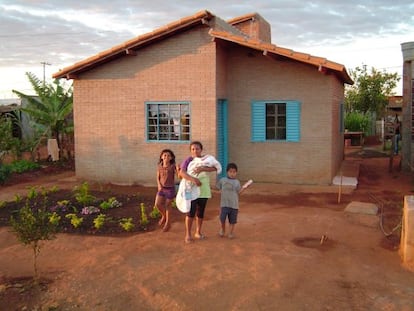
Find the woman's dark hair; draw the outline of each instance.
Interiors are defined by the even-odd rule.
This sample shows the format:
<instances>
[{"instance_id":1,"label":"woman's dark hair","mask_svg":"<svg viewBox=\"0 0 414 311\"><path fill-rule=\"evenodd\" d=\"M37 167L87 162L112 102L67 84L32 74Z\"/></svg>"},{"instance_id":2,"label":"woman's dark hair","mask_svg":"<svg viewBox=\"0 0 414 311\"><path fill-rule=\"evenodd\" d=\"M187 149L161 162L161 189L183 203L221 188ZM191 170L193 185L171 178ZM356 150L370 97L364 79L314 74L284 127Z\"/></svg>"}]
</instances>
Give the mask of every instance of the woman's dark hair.
<instances>
[{"instance_id":1,"label":"woman's dark hair","mask_svg":"<svg viewBox=\"0 0 414 311\"><path fill-rule=\"evenodd\" d=\"M201 150L203 150L203 146L201 142L199 141L192 141L190 144L190 149L192 145L198 145L199 146Z\"/></svg>"},{"instance_id":2,"label":"woman's dark hair","mask_svg":"<svg viewBox=\"0 0 414 311\"><path fill-rule=\"evenodd\" d=\"M238 167L237 166L235 163L228 163L227 167L226 168L226 172L227 172L231 169L236 169L234 170L238 171Z\"/></svg>"},{"instance_id":3,"label":"woman's dark hair","mask_svg":"<svg viewBox=\"0 0 414 311\"><path fill-rule=\"evenodd\" d=\"M169 149L163 149L160 154L159 159L159 163L162 163L162 154L165 153L169 153L171 156L170 164L175 164L175 155L173 151Z\"/></svg>"}]
</instances>

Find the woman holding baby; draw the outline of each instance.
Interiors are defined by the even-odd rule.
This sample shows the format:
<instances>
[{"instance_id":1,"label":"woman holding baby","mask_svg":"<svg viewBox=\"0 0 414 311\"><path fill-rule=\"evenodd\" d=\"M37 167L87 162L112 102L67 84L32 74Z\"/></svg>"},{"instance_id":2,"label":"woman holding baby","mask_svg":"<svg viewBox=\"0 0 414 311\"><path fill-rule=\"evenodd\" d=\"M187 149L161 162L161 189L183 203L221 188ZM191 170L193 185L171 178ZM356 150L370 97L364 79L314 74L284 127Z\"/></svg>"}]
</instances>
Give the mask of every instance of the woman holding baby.
<instances>
[{"instance_id":1,"label":"woman holding baby","mask_svg":"<svg viewBox=\"0 0 414 311\"><path fill-rule=\"evenodd\" d=\"M216 161L202 162L203 157L202 155L203 145L198 141L194 141L190 143L190 151L191 155L182 162L180 168L180 176L188 181L190 181L200 188L200 194L198 198L191 201L191 207L185 218L185 243L190 243L194 241L191 233L194 217L196 217L196 229L194 234L194 238L199 239L204 239L207 237L201 232L203 221L205 208L208 200L211 196L210 179L207 173L210 172L221 170L220 164L212 156L208 156ZM192 164L191 173L189 170L190 163L195 160ZM202 164L198 165L193 165L198 162Z\"/></svg>"}]
</instances>

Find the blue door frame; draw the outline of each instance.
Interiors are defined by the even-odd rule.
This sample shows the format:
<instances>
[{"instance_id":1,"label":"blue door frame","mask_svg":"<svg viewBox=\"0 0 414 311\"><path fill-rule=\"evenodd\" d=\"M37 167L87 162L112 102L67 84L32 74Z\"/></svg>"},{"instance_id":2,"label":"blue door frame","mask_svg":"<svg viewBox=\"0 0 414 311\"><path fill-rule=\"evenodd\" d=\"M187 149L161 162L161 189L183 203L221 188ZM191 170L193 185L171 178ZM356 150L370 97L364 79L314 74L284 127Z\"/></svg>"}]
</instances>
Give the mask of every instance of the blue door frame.
<instances>
[{"instance_id":1,"label":"blue door frame","mask_svg":"<svg viewBox=\"0 0 414 311\"><path fill-rule=\"evenodd\" d=\"M217 160L221 163L222 167L222 172L218 177L222 177L226 175L226 167L228 163L228 109L227 104L228 104L226 99L219 99L217 102Z\"/></svg>"}]
</instances>

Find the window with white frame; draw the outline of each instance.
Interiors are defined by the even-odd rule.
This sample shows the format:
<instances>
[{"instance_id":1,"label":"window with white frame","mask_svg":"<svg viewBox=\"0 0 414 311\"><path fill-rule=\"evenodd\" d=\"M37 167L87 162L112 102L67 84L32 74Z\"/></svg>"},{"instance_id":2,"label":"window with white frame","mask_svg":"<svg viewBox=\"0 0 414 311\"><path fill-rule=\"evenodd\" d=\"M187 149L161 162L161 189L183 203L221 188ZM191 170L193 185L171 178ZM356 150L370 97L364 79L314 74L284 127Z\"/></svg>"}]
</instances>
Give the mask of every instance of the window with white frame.
<instances>
[{"instance_id":1,"label":"window with white frame","mask_svg":"<svg viewBox=\"0 0 414 311\"><path fill-rule=\"evenodd\" d=\"M252 141L258 142L271 141L281 141L296 142L300 140L300 124L301 106L299 102L295 101L278 101L254 101L252 104Z\"/></svg>"},{"instance_id":2,"label":"window with white frame","mask_svg":"<svg viewBox=\"0 0 414 311\"><path fill-rule=\"evenodd\" d=\"M147 132L146 136L149 141L190 141L190 108L188 102L146 102Z\"/></svg>"}]
</instances>

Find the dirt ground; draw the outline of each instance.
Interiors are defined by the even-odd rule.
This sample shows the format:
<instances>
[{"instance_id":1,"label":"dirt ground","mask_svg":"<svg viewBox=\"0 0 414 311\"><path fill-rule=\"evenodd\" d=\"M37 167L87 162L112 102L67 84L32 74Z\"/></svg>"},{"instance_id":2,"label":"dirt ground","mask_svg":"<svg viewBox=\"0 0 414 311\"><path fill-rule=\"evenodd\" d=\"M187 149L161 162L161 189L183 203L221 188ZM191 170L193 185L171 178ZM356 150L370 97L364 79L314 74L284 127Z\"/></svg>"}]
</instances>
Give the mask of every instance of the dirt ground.
<instances>
[{"instance_id":1,"label":"dirt ground","mask_svg":"<svg viewBox=\"0 0 414 311\"><path fill-rule=\"evenodd\" d=\"M218 237L218 193L208 202L203 230L207 239L184 244L184 216L175 210L171 230L165 233L160 229L142 234L103 236L60 234L56 239L45 243L38 258L39 272L47 286L41 287L28 303L7 296L5 285L0 284L0 310L35 310L141 310L414 310L414 274L403 268L398 251L399 230L387 237L400 221L404 195L412 195L414 188L413 175L393 170L392 174L388 170L389 159L385 157L367 157L359 151L347 155L347 160L360 164L360 175L357 189L342 188L341 203L338 203L338 186L308 186L269 184L254 184L241 196L239 218L234 239ZM7 227L0 227L0 280L26 280L33 275L33 263L31 249L21 245ZM35 181L0 188L0 201L12 197L13 193L27 192L27 186L40 185L72 188L78 182L71 171L58 174L40 177ZM383 213L379 216L345 213L344 208L352 201L377 203ZM123 192L144 191L143 187L121 187ZM321 244L322 235L328 237ZM154 188L146 188L154 194ZM383 231L380 227L380 218L383 225Z\"/></svg>"}]
</instances>

